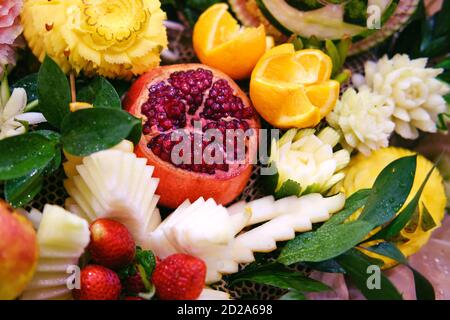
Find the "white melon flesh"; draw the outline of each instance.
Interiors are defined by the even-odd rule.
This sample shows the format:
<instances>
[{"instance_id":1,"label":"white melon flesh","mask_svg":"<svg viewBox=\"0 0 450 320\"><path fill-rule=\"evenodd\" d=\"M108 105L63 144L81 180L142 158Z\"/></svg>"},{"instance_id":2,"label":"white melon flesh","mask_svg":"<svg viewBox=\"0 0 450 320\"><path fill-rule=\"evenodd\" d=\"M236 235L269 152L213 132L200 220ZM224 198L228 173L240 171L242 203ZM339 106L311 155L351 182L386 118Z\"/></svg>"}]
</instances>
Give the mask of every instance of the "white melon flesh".
<instances>
[{"instance_id":1,"label":"white melon flesh","mask_svg":"<svg viewBox=\"0 0 450 320\"><path fill-rule=\"evenodd\" d=\"M345 196L341 194L326 199L321 194L311 194L306 196L285 198L277 201L271 196L260 199L247 203L241 202L231 206L228 210L211 199L205 200L201 197L193 203L186 201L170 215L152 232L148 236L149 246L157 256L164 258L175 253L186 253L202 259L207 265L206 283L213 283L219 281L223 274L230 274L238 271L240 263L248 263L254 261L254 252L271 252L277 248L277 242L293 239L297 232L305 232L311 230L313 223L326 221L331 215L344 207ZM247 227L262 223L257 227L249 230L243 231Z\"/></svg>"},{"instance_id":2,"label":"white melon flesh","mask_svg":"<svg viewBox=\"0 0 450 320\"><path fill-rule=\"evenodd\" d=\"M35 275L20 298L26 300L57 299L71 299L71 292L67 286L67 282L70 275L67 271L70 266L77 265L80 257L89 243L90 237L89 226L87 221L67 211L60 207L52 205L45 205L41 222L37 234L39 249L39 259Z\"/></svg>"},{"instance_id":3,"label":"white melon flesh","mask_svg":"<svg viewBox=\"0 0 450 320\"><path fill-rule=\"evenodd\" d=\"M191 204L187 201L178 208L161 223L148 237L148 242L150 247L157 256L164 258L174 253L186 253L197 257L203 260L207 266L207 271L206 282L211 283L220 280L222 273L232 273L238 271L238 266L237 262L232 260L230 244L234 238L235 234L243 228L249 217L248 213L241 215L238 213L235 218L231 217L226 208L218 204L212 199L205 200L200 198ZM240 229L236 231L238 225Z\"/></svg>"},{"instance_id":4,"label":"white melon flesh","mask_svg":"<svg viewBox=\"0 0 450 320\"><path fill-rule=\"evenodd\" d=\"M205 288L197 299L198 300L231 300L230 296L228 293L221 291L208 288Z\"/></svg>"},{"instance_id":5,"label":"white melon flesh","mask_svg":"<svg viewBox=\"0 0 450 320\"><path fill-rule=\"evenodd\" d=\"M99 218L109 218L123 223L133 235L136 243L144 248L148 248L147 239L148 233L156 228L162 220L156 206L159 198L155 193L160 179L152 178L154 167L146 165L146 159L138 158L131 152L129 147L125 145L121 150L121 148L103 151L96 153L84 158L82 164L76 166L77 175L70 177L65 182L66 189L71 197L66 203L67 208L71 209L77 214L91 222Z\"/></svg>"}]
</instances>

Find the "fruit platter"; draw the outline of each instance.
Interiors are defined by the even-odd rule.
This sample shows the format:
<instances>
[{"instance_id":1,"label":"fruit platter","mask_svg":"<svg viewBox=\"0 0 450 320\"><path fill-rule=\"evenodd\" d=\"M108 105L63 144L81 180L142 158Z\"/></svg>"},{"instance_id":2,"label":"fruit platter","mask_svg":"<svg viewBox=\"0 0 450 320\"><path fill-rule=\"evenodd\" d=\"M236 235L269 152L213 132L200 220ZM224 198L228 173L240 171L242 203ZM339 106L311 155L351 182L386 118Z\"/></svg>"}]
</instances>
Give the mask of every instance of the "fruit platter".
<instances>
[{"instance_id":1,"label":"fruit platter","mask_svg":"<svg viewBox=\"0 0 450 320\"><path fill-rule=\"evenodd\" d=\"M0 0L0 300L446 300L450 299L450 218L448 214L450 191L450 141L447 126L450 115L450 1L428 0L45 0Z\"/></svg>"}]
</instances>

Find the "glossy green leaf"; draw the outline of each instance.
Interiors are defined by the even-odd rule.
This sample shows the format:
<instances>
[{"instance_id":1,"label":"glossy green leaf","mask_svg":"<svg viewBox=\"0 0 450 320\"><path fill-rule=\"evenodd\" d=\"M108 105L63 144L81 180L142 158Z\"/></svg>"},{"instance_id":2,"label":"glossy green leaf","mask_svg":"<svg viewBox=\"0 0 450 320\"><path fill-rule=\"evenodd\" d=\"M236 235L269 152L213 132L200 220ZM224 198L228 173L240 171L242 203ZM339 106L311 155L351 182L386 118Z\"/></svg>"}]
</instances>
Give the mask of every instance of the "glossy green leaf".
<instances>
[{"instance_id":1,"label":"glossy green leaf","mask_svg":"<svg viewBox=\"0 0 450 320\"><path fill-rule=\"evenodd\" d=\"M5 200L9 202L12 206L17 208L22 207L29 203L42 189L43 185L43 177L42 175L43 169L35 169L30 172L26 175L22 177L6 181L4 189Z\"/></svg>"},{"instance_id":2,"label":"glossy green leaf","mask_svg":"<svg viewBox=\"0 0 450 320\"><path fill-rule=\"evenodd\" d=\"M368 285L368 280L371 275L368 271L373 264L367 257L356 249L353 249L338 257L337 260L351 280L353 284L357 287L366 298L370 300L402 300L402 296L388 278L380 271L380 289L375 288L371 289Z\"/></svg>"},{"instance_id":3,"label":"glossy green leaf","mask_svg":"<svg viewBox=\"0 0 450 320\"><path fill-rule=\"evenodd\" d=\"M403 253L392 243L384 242L374 246L365 249L376 253L394 260L409 267L413 273L414 279L415 284L416 296L418 300L435 300L435 292L433 287L429 281L421 274L416 270L409 265L407 260Z\"/></svg>"},{"instance_id":4,"label":"glossy green leaf","mask_svg":"<svg viewBox=\"0 0 450 320\"><path fill-rule=\"evenodd\" d=\"M69 83L66 76L59 67L50 57L46 56L39 71L38 78L38 88L37 86L39 101L39 106L40 110L50 124L59 129L63 118L70 112L69 107L71 99L71 95Z\"/></svg>"},{"instance_id":5,"label":"glossy green leaf","mask_svg":"<svg viewBox=\"0 0 450 320\"><path fill-rule=\"evenodd\" d=\"M359 219L370 223L375 227L382 225L390 221L402 207L407 199L413 185L415 174L417 160L417 156L404 157L390 163L380 174L375 181L372 191L360 216Z\"/></svg>"},{"instance_id":6,"label":"glossy green leaf","mask_svg":"<svg viewBox=\"0 0 450 320\"><path fill-rule=\"evenodd\" d=\"M22 177L28 174L33 170L44 168L54 157L57 151L57 147L53 141L39 134L33 133L29 133L5 139L0 141L0 164L0 180L8 180Z\"/></svg>"},{"instance_id":7,"label":"glossy green leaf","mask_svg":"<svg viewBox=\"0 0 450 320\"><path fill-rule=\"evenodd\" d=\"M278 258L277 261L286 265L290 265L299 262L318 262L331 259L342 254L355 246L362 241L373 228L371 224L365 221L354 221L343 224L333 225L323 229L319 228L317 231L300 234L286 244Z\"/></svg>"},{"instance_id":8,"label":"glossy green leaf","mask_svg":"<svg viewBox=\"0 0 450 320\"><path fill-rule=\"evenodd\" d=\"M135 127L141 124L141 121L123 110L106 108L90 108L71 113L65 117L62 123L62 142L65 150L73 155L80 156L86 156L93 153L113 147L129 136Z\"/></svg>"},{"instance_id":9,"label":"glossy green leaf","mask_svg":"<svg viewBox=\"0 0 450 320\"><path fill-rule=\"evenodd\" d=\"M330 222L325 224L315 231L301 234L286 244L278 258L279 262L288 265L299 262L318 262L331 259L344 253L363 241L373 229L390 220L403 205L409 195L414 179L416 164L416 156L399 159L388 165L380 174L376 180L373 187L367 196L367 191L363 191L356 196L350 205L352 209L364 205L364 208L358 220L345 223L341 223L352 214L351 209L343 210L344 214L341 219L339 212L336 218L332 218Z\"/></svg>"},{"instance_id":10,"label":"glossy green leaf","mask_svg":"<svg viewBox=\"0 0 450 320\"><path fill-rule=\"evenodd\" d=\"M80 101L90 103L94 105L94 107L105 108L114 108L121 109L121 101L119 96L115 89L109 81L102 77L97 77L86 86L79 91L77 95L77 100Z\"/></svg>"},{"instance_id":11,"label":"glossy green leaf","mask_svg":"<svg viewBox=\"0 0 450 320\"><path fill-rule=\"evenodd\" d=\"M21 79L15 82L11 87L12 90L16 88L24 88L27 94L27 102L29 103L33 101L38 99L37 87L38 77L38 73L34 73L28 75Z\"/></svg>"},{"instance_id":12,"label":"glossy green leaf","mask_svg":"<svg viewBox=\"0 0 450 320\"><path fill-rule=\"evenodd\" d=\"M418 191L414 197L396 218L386 227L381 230L375 235L370 239L383 239L390 240L399 234L401 230L403 230L411 220L414 214L418 209L419 200L428 181L435 168L434 166L428 173L426 177Z\"/></svg>"},{"instance_id":13,"label":"glossy green leaf","mask_svg":"<svg viewBox=\"0 0 450 320\"><path fill-rule=\"evenodd\" d=\"M426 232L436 227L437 225L428 209L423 202L422 216L421 219L421 226L422 230Z\"/></svg>"},{"instance_id":14,"label":"glossy green leaf","mask_svg":"<svg viewBox=\"0 0 450 320\"><path fill-rule=\"evenodd\" d=\"M296 271L289 270L279 264L271 264L271 265L256 269L249 272L243 272L232 277L231 285L234 285L239 282L248 281L273 286L279 288L299 291L302 292L318 292L331 290L328 286L316 280L308 278Z\"/></svg>"},{"instance_id":15,"label":"glossy green leaf","mask_svg":"<svg viewBox=\"0 0 450 320\"><path fill-rule=\"evenodd\" d=\"M359 209L363 207L367 201L371 191L371 189L363 189L358 191L348 198L346 201L344 209L338 213L334 214L322 227L323 228L343 223L353 214Z\"/></svg>"}]
</instances>

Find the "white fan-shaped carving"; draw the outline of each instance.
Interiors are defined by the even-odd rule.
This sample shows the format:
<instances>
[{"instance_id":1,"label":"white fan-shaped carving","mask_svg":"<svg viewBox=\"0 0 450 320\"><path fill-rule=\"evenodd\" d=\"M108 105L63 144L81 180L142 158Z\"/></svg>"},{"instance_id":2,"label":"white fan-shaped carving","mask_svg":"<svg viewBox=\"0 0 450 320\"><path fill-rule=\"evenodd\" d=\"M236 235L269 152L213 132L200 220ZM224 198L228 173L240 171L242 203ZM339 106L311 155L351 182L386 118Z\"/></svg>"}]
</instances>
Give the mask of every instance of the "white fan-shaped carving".
<instances>
[{"instance_id":1,"label":"white fan-shaped carving","mask_svg":"<svg viewBox=\"0 0 450 320\"><path fill-rule=\"evenodd\" d=\"M89 226L87 221L69 212L58 206L46 205L43 212L41 221L38 229L37 236L39 248L39 259L35 275L20 298L26 300L63 299L71 299L71 292L67 284L70 275L67 271L69 266L76 266L80 257L89 243L90 237Z\"/></svg>"},{"instance_id":2,"label":"white fan-shaped carving","mask_svg":"<svg viewBox=\"0 0 450 320\"><path fill-rule=\"evenodd\" d=\"M246 263L254 261L254 252L270 252L276 249L276 242L289 240L294 238L296 232L304 232L312 229L312 224L328 220L332 214L343 208L345 201L344 195L340 194L332 197L326 198L319 194L311 194L300 198L292 197L282 199L277 201L271 196L256 200L249 203L241 202L234 205L227 209L217 203L212 199L205 200L200 198L192 204L187 200L170 215L152 232L148 236L148 242L150 247L159 257L164 258L173 253L186 253L197 257L205 261L207 268L206 283L213 283L220 280L223 274L229 274L237 272L239 263ZM261 223L258 227L245 231L241 231L246 227Z\"/></svg>"},{"instance_id":3,"label":"white fan-shaped carving","mask_svg":"<svg viewBox=\"0 0 450 320\"><path fill-rule=\"evenodd\" d=\"M70 176L65 182L65 187L71 198L66 201L66 206L69 210L91 222L99 218L111 218L124 224L133 235L136 243L146 248L145 235L156 228L161 221L159 212L156 206L160 196L154 195L160 179L152 178L154 167L147 165L145 159L136 157L135 153L112 149L99 152L83 158L82 164L76 165L77 175Z\"/></svg>"}]
</instances>

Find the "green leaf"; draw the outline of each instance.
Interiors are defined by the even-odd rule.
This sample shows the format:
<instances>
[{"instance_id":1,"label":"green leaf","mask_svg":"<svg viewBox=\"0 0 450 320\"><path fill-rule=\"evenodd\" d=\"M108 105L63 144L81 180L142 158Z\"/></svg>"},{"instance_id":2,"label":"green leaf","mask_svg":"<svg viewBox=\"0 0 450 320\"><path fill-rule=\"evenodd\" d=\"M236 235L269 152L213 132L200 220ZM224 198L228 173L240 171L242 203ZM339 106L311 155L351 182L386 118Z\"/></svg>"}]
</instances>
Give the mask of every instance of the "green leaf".
<instances>
[{"instance_id":1,"label":"green leaf","mask_svg":"<svg viewBox=\"0 0 450 320\"><path fill-rule=\"evenodd\" d=\"M448 59L444 60L435 66L437 68L450 69L450 58L446 58Z\"/></svg>"},{"instance_id":2,"label":"green leaf","mask_svg":"<svg viewBox=\"0 0 450 320\"><path fill-rule=\"evenodd\" d=\"M35 73L28 75L21 79L17 81L11 86L11 90L15 89L16 88L24 88L27 94L27 99L28 103L38 99L37 88L38 77L38 73Z\"/></svg>"},{"instance_id":3,"label":"green leaf","mask_svg":"<svg viewBox=\"0 0 450 320\"><path fill-rule=\"evenodd\" d=\"M441 9L437 14L435 18L435 23L434 34L438 36L442 36L447 35L447 38L450 34L450 5L449 1L443 1L443 4Z\"/></svg>"},{"instance_id":4,"label":"green leaf","mask_svg":"<svg viewBox=\"0 0 450 320\"><path fill-rule=\"evenodd\" d=\"M90 103L95 107L104 108L114 108L121 109L121 101L119 96L115 89L109 81L102 77L97 77L86 86L79 91L77 95L77 100L80 101Z\"/></svg>"},{"instance_id":5,"label":"green leaf","mask_svg":"<svg viewBox=\"0 0 450 320\"><path fill-rule=\"evenodd\" d=\"M299 262L319 262L333 258L342 254L352 248L363 240L370 232L374 228L371 224L365 221L358 220L347 223L329 226L324 229L320 228L316 231L301 234L286 244L278 258L277 261L286 265L290 265Z\"/></svg>"},{"instance_id":6,"label":"green leaf","mask_svg":"<svg viewBox=\"0 0 450 320\"><path fill-rule=\"evenodd\" d=\"M127 138L129 140L135 144L133 145L137 145L139 143L142 136L143 126L141 121L137 121L133 127L130 133Z\"/></svg>"},{"instance_id":7,"label":"green leaf","mask_svg":"<svg viewBox=\"0 0 450 320\"><path fill-rule=\"evenodd\" d=\"M318 271L328 273L345 273L345 270L339 265L335 259L324 260L326 261L316 262L305 262L301 263L304 264L307 268Z\"/></svg>"},{"instance_id":8,"label":"green leaf","mask_svg":"<svg viewBox=\"0 0 450 320\"><path fill-rule=\"evenodd\" d=\"M381 173L377 178L372 189L372 191L367 201L364 209L359 218L359 219L370 223L374 228L384 224L390 221L402 207L407 199L413 185L415 174L417 160L417 156L403 157L389 164Z\"/></svg>"},{"instance_id":9,"label":"green leaf","mask_svg":"<svg viewBox=\"0 0 450 320\"><path fill-rule=\"evenodd\" d=\"M339 72L342 65L341 64L341 58L337 48L335 44L330 40L326 40L325 43L326 53L331 57L332 61L333 68L332 71L332 77L334 77Z\"/></svg>"},{"instance_id":10,"label":"green leaf","mask_svg":"<svg viewBox=\"0 0 450 320\"><path fill-rule=\"evenodd\" d=\"M344 209L338 213L334 214L326 223L321 227L324 228L343 223L352 215L359 209L363 207L367 201L371 191L371 189L363 189L358 191L348 198L346 201Z\"/></svg>"},{"instance_id":11,"label":"green leaf","mask_svg":"<svg viewBox=\"0 0 450 320\"><path fill-rule=\"evenodd\" d=\"M418 207L417 207L412 216L410 220L406 226L405 225L404 231L407 233L415 233L419 225L420 219L420 211Z\"/></svg>"},{"instance_id":12,"label":"green leaf","mask_svg":"<svg viewBox=\"0 0 450 320\"><path fill-rule=\"evenodd\" d=\"M422 275L408 264L408 262L406 258L400 250L392 243L384 242L375 246L369 247L364 249L371 251L394 260L409 267L413 273L415 284L416 294L417 300L435 300L435 292L433 287L429 281Z\"/></svg>"},{"instance_id":13,"label":"green leaf","mask_svg":"<svg viewBox=\"0 0 450 320\"><path fill-rule=\"evenodd\" d=\"M64 117L70 112L69 108L69 104L71 100L71 95L69 83L65 74L59 67L50 57L46 56L42 64L38 74L38 82L37 86L40 110L50 124L57 128L59 128Z\"/></svg>"},{"instance_id":14,"label":"green leaf","mask_svg":"<svg viewBox=\"0 0 450 320\"><path fill-rule=\"evenodd\" d=\"M147 278L150 278L156 266L156 260L155 256L152 251L147 250L143 250L139 247L137 247L136 250L135 259L136 263L142 266L147 276Z\"/></svg>"},{"instance_id":15,"label":"green leaf","mask_svg":"<svg viewBox=\"0 0 450 320\"><path fill-rule=\"evenodd\" d=\"M334 258L344 253L365 239L373 229L390 220L403 205L409 195L414 179L416 164L416 156L400 158L388 165L377 178L371 191L366 200L367 191L363 191L356 196L350 205L355 208L365 205L360 217L356 221L340 224L352 214L351 209L344 210L342 218L338 212L336 219L332 217L331 222L325 224L315 231L301 234L286 244L278 258L279 262L288 265L299 262L318 262Z\"/></svg>"},{"instance_id":16,"label":"green leaf","mask_svg":"<svg viewBox=\"0 0 450 320\"><path fill-rule=\"evenodd\" d=\"M413 268L409 267L413 273L415 283L416 291L416 298L419 300L434 300L436 299L435 295L435 291L432 285L423 275Z\"/></svg>"},{"instance_id":17,"label":"green leaf","mask_svg":"<svg viewBox=\"0 0 450 320\"><path fill-rule=\"evenodd\" d=\"M93 108L81 110L68 114L64 119L61 126L62 140L65 150L71 154L77 156L86 156L93 153L110 148L118 144L129 136L133 131L136 126L141 124L141 121L128 113L122 110L106 108Z\"/></svg>"},{"instance_id":18,"label":"green leaf","mask_svg":"<svg viewBox=\"0 0 450 320\"><path fill-rule=\"evenodd\" d=\"M306 298L304 294L298 291L294 290L290 290L290 291L279 298L279 300L297 300L295 301L302 300L306 300Z\"/></svg>"},{"instance_id":19,"label":"green leaf","mask_svg":"<svg viewBox=\"0 0 450 320\"><path fill-rule=\"evenodd\" d=\"M34 170L43 168L54 158L56 151L56 146L53 141L37 133L29 133L5 139L0 141L0 150L3 150L0 154L0 180L8 180L22 177Z\"/></svg>"},{"instance_id":20,"label":"green leaf","mask_svg":"<svg viewBox=\"0 0 450 320\"><path fill-rule=\"evenodd\" d=\"M5 200L9 202L12 206L17 208L22 207L29 203L42 189L43 183L42 169L35 169L30 172L26 175L22 177L6 181L4 189Z\"/></svg>"},{"instance_id":21,"label":"green leaf","mask_svg":"<svg viewBox=\"0 0 450 320\"><path fill-rule=\"evenodd\" d=\"M232 286L239 282L248 281L273 286L279 288L299 291L302 292L321 292L331 290L328 286L316 280L311 279L304 276L299 272L286 269L285 267L279 264L271 264L271 265L258 268L249 272L244 272L234 275L230 284Z\"/></svg>"},{"instance_id":22,"label":"green leaf","mask_svg":"<svg viewBox=\"0 0 450 320\"><path fill-rule=\"evenodd\" d=\"M363 247L365 250L376 253L382 256L388 257L398 262L404 264L408 264L407 260L403 254L393 243L387 242L382 242L378 244L370 247Z\"/></svg>"},{"instance_id":23,"label":"green leaf","mask_svg":"<svg viewBox=\"0 0 450 320\"><path fill-rule=\"evenodd\" d=\"M418 208L419 201L422 195L424 189L429 179L435 168L435 165L428 173L426 177L418 191L414 197L410 202L394 220L386 227L381 230L375 235L370 240L379 239L383 239L390 240L399 234L411 220L411 219Z\"/></svg>"},{"instance_id":24,"label":"green leaf","mask_svg":"<svg viewBox=\"0 0 450 320\"><path fill-rule=\"evenodd\" d=\"M62 155L60 147L61 141L61 135L58 133L54 131L48 130L36 130L38 131L33 131L33 133L39 134L47 138L52 141L57 147L55 150L55 155L54 157L43 170L43 176L47 176L52 174L58 170L61 164L62 160Z\"/></svg>"},{"instance_id":25,"label":"green leaf","mask_svg":"<svg viewBox=\"0 0 450 320\"><path fill-rule=\"evenodd\" d=\"M421 226L422 230L426 232L436 227L437 225L428 209L427 208L423 202L422 218L421 221Z\"/></svg>"},{"instance_id":26,"label":"green leaf","mask_svg":"<svg viewBox=\"0 0 450 320\"><path fill-rule=\"evenodd\" d=\"M356 249L352 249L337 258L338 263L342 266L346 273L350 278L352 282L368 300L402 300L402 296L388 278L384 274L380 272L380 289L369 289L367 283L368 279L372 275L368 272L368 268L374 264L363 254Z\"/></svg>"},{"instance_id":27,"label":"green leaf","mask_svg":"<svg viewBox=\"0 0 450 320\"><path fill-rule=\"evenodd\" d=\"M276 199L280 199L291 196L299 196L301 193L301 187L299 183L290 179L286 181L282 184L282 185L275 193L275 197Z\"/></svg>"}]
</instances>

